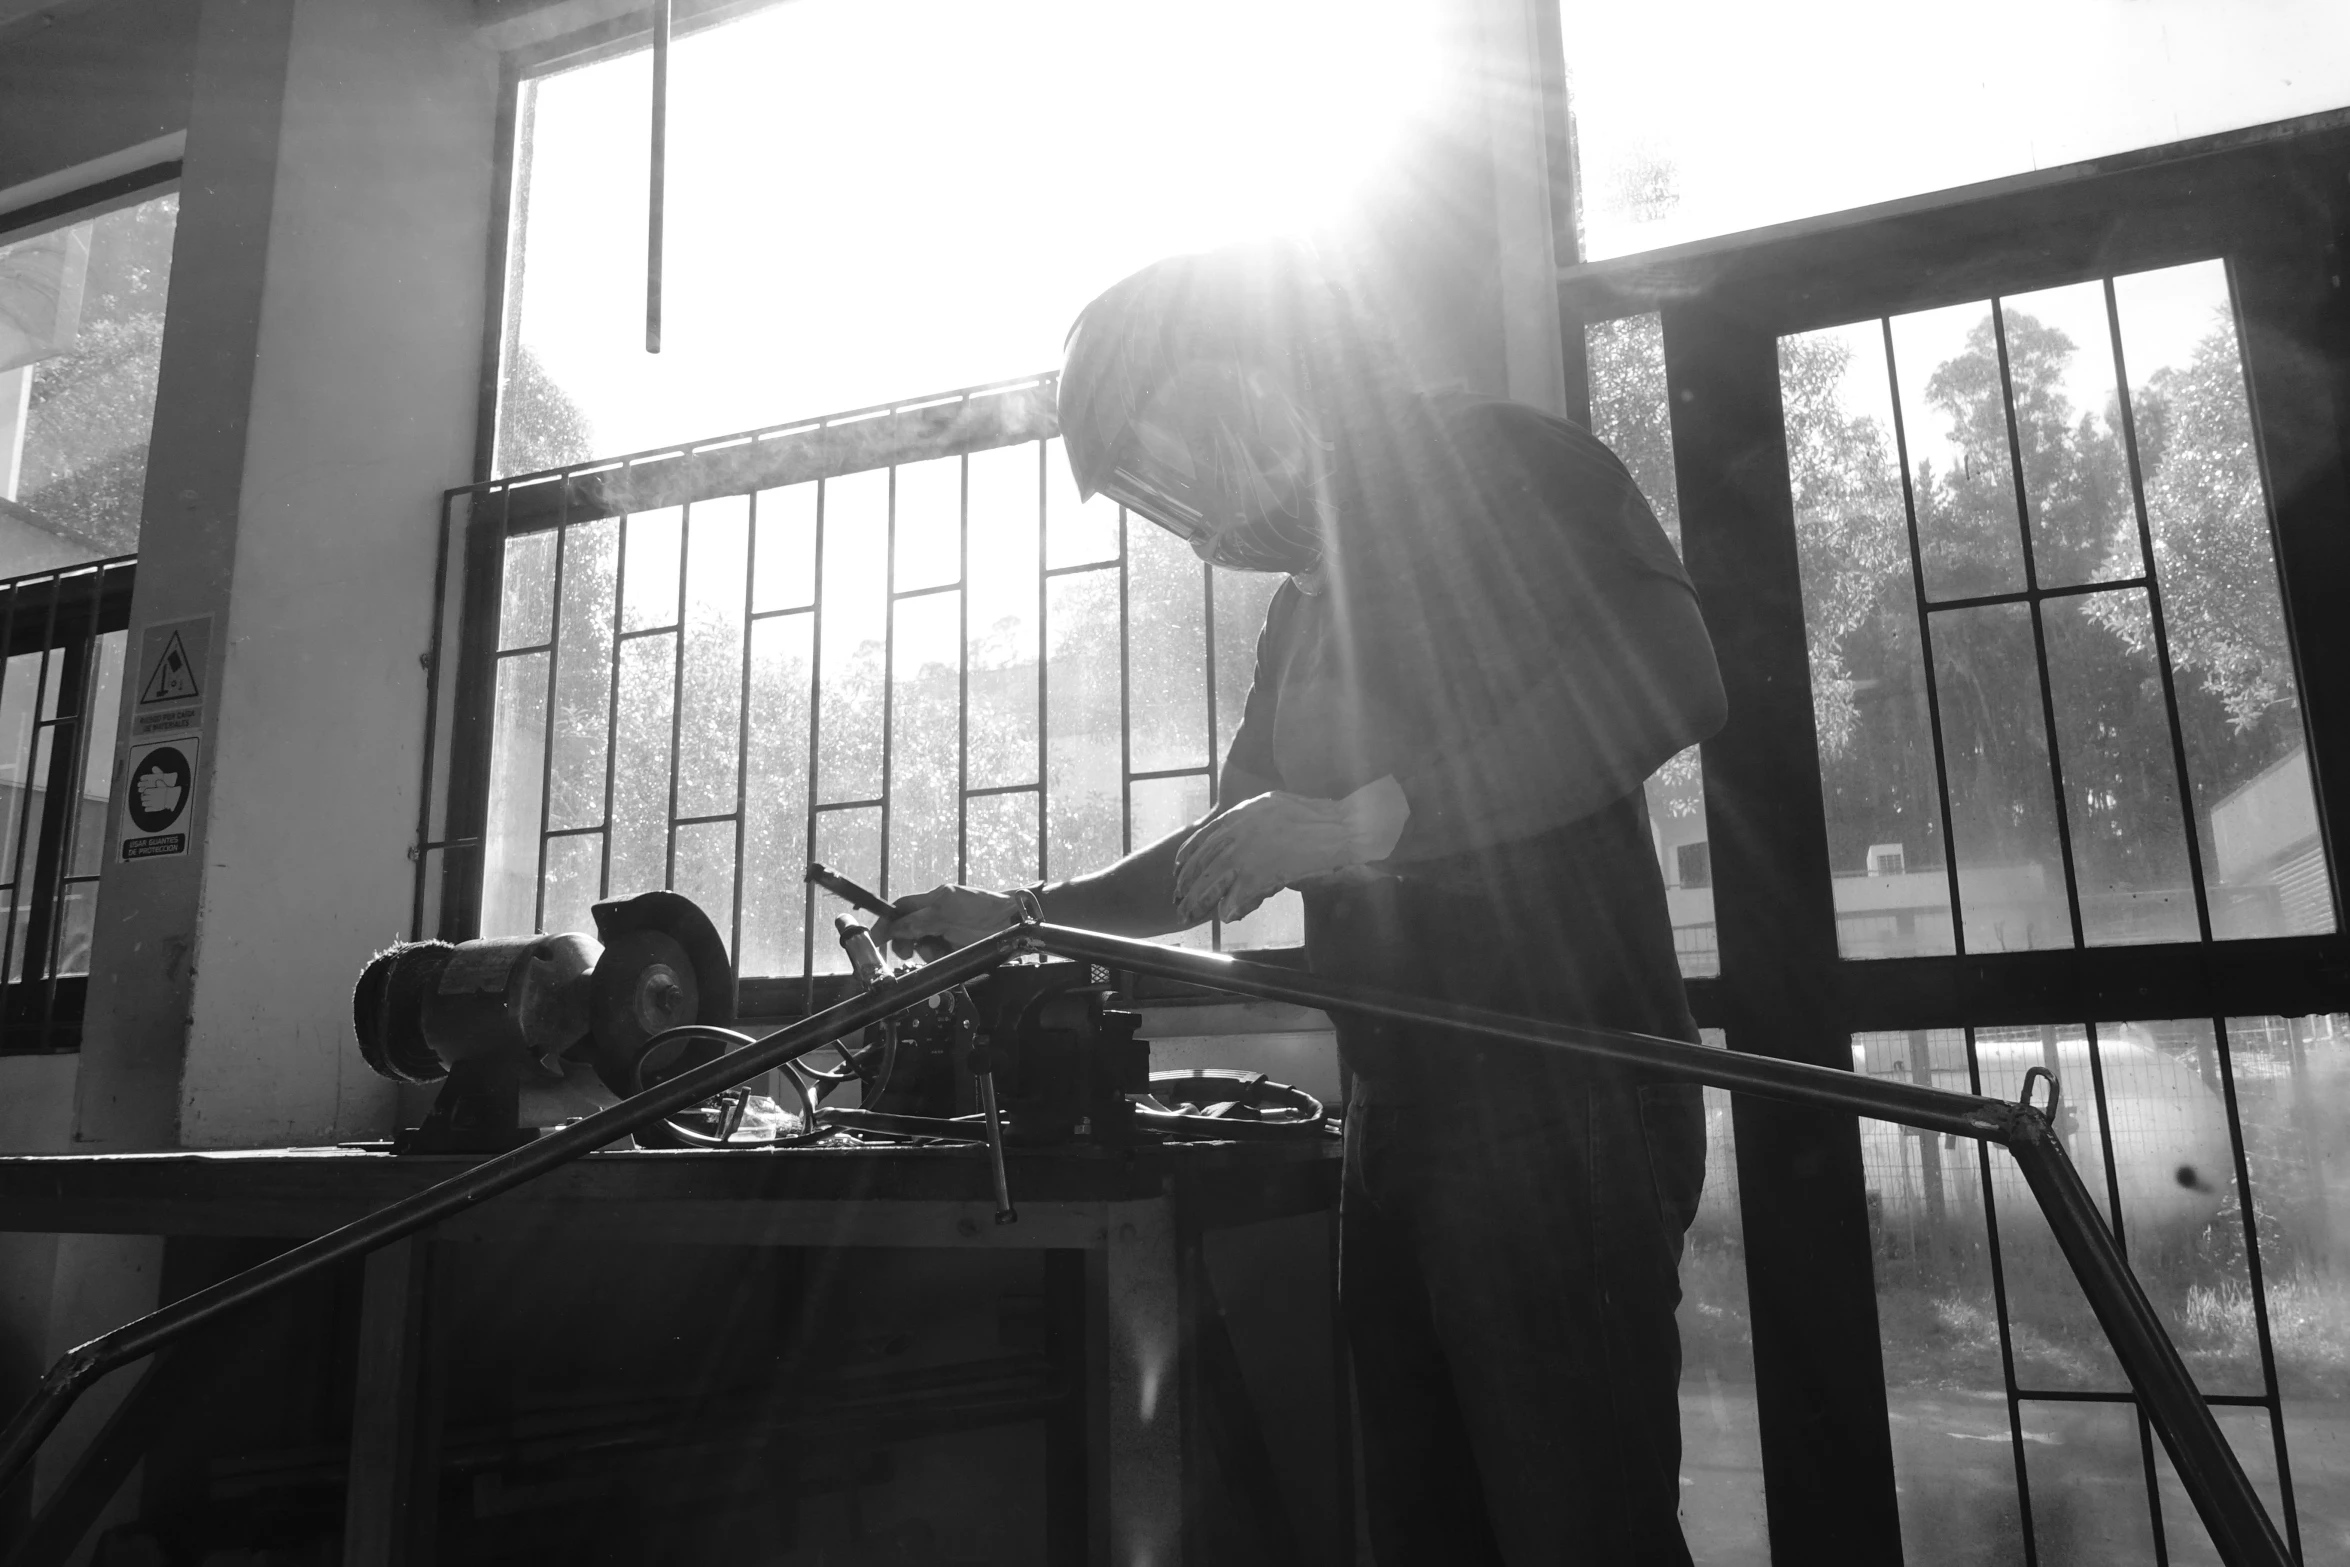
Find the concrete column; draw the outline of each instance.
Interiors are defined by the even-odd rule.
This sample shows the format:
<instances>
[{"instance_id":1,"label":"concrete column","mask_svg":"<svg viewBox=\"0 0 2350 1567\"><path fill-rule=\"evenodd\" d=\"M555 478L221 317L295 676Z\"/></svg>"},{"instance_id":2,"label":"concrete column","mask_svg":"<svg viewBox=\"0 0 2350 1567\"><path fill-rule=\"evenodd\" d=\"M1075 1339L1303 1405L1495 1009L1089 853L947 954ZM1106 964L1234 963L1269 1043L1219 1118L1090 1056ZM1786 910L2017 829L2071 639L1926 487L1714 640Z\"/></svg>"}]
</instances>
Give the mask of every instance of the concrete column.
<instances>
[{"instance_id":1,"label":"concrete column","mask_svg":"<svg viewBox=\"0 0 2350 1567\"><path fill-rule=\"evenodd\" d=\"M472 477L490 239L499 61L477 41L467 0L296 0L220 694L199 965L179 1106L181 1142L192 1147L312 1143L388 1129L394 1090L362 1065L349 1035L349 989L368 954L407 931L433 576L442 491Z\"/></svg>"},{"instance_id":2,"label":"concrete column","mask_svg":"<svg viewBox=\"0 0 2350 1567\"><path fill-rule=\"evenodd\" d=\"M366 1072L348 1038L348 990L365 956L406 929L439 494L471 476L487 272L499 61L477 38L467 0L207 0L146 510L132 649L144 624L209 612L214 618L193 846L188 858L107 867L80 1102L80 1141L111 1146L243 1146L332 1141L388 1126L392 1089Z\"/></svg>"},{"instance_id":3,"label":"concrete column","mask_svg":"<svg viewBox=\"0 0 2350 1567\"><path fill-rule=\"evenodd\" d=\"M129 645L136 652L145 625L207 613L224 622L229 604L268 233L275 188L287 46L295 0L205 0L199 20L181 200L142 516L141 561ZM105 866L92 946L92 977L77 1092L76 1143L106 1150L171 1146L176 1137L180 1080L192 993L215 736L200 747L187 855ZM225 639L215 634L202 680L208 714L215 713ZM124 736L135 691L126 680ZM121 812L119 777L109 830Z\"/></svg>"}]
</instances>

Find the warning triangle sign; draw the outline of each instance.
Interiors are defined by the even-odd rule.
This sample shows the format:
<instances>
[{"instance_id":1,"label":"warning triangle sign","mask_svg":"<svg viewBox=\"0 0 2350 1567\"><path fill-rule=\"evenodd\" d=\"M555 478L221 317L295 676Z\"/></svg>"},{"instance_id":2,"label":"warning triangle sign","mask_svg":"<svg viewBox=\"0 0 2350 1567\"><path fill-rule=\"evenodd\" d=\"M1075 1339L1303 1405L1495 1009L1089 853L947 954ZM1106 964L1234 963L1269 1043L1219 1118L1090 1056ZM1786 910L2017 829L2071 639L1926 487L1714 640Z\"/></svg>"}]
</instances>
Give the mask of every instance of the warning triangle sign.
<instances>
[{"instance_id":1,"label":"warning triangle sign","mask_svg":"<svg viewBox=\"0 0 2350 1567\"><path fill-rule=\"evenodd\" d=\"M198 685L179 633L174 631L143 687L139 699L142 704L193 699L199 695Z\"/></svg>"}]
</instances>

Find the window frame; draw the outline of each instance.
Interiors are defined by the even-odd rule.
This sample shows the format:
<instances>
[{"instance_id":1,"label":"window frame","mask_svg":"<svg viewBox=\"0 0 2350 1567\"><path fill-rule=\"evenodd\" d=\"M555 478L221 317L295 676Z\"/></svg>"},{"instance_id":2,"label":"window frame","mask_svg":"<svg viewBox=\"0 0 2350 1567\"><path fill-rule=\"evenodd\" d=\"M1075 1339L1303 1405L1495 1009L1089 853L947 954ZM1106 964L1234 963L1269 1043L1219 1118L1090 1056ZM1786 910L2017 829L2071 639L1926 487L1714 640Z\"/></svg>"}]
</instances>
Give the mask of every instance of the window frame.
<instances>
[{"instance_id":1,"label":"window frame","mask_svg":"<svg viewBox=\"0 0 2350 1567\"><path fill-rule=\"evenodd\" d=\"M2343 910L2350 803L2350 636L2326 599L2350 578L2343 411L2350 408L2350 330L2328 267L2350 236L2350 115L2329 114L1691 246L1561 269L1562 327L1574 367L1587 325L1655 310L1661 315L1685 550L1730 687L1731 722L1702 752L1722 973L1687 983L1700 1022L1725 1029L1732 1048L1850 1069L1852 1036L1880 1031L2336 1013L2350 1008L2350 941ZM2214 257L2227 261L2325 852L2333 871L2334 932L2316 935L1897 958L1844 958L1838 951L1776 348L1783 335ZM1873 1272L1856 1123L1740 1097L1734 1107L1773 1557L1897 1559L1900 1543L1882 1362L1853 1347L1878 1341ZM1588 382L1570 386L1570 401L1588 407Z\"/></svg>"},{"instance_id":2,"label":"window frame","mask_svg":"<svg viewBox=\"0 0 2350 1567\"><path fill-rule=\"evenodd\" d=\"M44 789L55 800L61 783L76 796L86 769L98 637L129 630L136 553L0 579L0 659L28 653L58 653L64 658L56 712L40 723L73 735L69 745L53 745ZM40 834L30 848L31 901L0 921L8 961L0 976L14 968L18 910L24 912L24 961L43 970L36 979L0 979L0 1055L72 1053L79 1050L89 985L87 974L61 977L53 973L59 904L67 884L85 882L103 889L110 860L102 854L98 872L85 877L71 872L66 845L76 812L44 809ZM174 156L0 214L0 248L145 203L178 189L184 162Z\"/></svg>"}]
</instances>

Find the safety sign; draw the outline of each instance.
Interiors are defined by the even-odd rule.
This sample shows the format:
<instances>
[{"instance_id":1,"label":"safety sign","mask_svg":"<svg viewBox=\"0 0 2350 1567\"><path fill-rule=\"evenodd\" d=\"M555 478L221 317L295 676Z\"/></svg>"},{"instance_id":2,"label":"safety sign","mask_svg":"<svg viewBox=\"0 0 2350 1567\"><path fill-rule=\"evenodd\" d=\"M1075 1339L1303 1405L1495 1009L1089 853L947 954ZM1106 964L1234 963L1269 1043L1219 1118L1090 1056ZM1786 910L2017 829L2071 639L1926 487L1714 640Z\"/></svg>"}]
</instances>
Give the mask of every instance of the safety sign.
<instances>
[{"instance_id":1,"label":"safety sign","mask_svg":"<svg viewBox=\"0 0 2350 1567\"><path fill-rule=\"evenodd\" d=\"M130 745L124 774L126 789L119 829L119 860L125 861L186 854L198 752L198 736L186 735L165 742Z\"/></svg>"},{"instance_id":2,"label":"safety sign","mask_svg":"<svg viewBox=\"0 0 2350 1567\"><path fill-rule=\"evenodd\" d=\"M203 707L202 686L206 674L212 618L208 615L150 625L143 631L131 736L135 740L200 728Z\"/></svg>"}]
</instances>

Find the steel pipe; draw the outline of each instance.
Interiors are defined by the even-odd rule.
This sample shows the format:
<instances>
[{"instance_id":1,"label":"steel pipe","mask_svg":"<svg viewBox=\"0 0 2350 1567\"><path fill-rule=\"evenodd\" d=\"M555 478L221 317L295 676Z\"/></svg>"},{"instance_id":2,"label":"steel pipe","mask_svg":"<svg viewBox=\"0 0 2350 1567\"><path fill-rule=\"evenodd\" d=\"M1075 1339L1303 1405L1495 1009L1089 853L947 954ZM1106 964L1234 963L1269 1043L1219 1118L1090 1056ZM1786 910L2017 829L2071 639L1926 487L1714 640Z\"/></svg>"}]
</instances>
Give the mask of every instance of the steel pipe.
<instances>
[{"instance_id":1,"label":"steel pipe","mask_svg":"<svg viewBox=\"0 0 2350 1567\"><path fill-rule=\"evenodd\" d=\"M1659 1075L1790 1100L1981 1140L2004 1142L2018 1107L2009 1101L1910 1083L1872 1080L1852 1072L1701 1046L1683 1040L1594 1026L1561 1024L1336 982L1299 971L1041 923L1030 930L1031 941L1043 950L1116 968L1335 1012L1418 1024L1540 1046L1653 1071Z\"/></svg>"}]
</instances>

